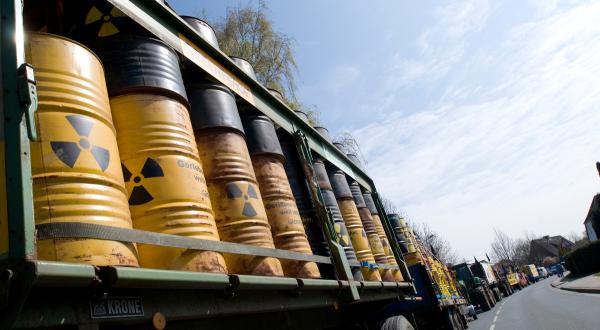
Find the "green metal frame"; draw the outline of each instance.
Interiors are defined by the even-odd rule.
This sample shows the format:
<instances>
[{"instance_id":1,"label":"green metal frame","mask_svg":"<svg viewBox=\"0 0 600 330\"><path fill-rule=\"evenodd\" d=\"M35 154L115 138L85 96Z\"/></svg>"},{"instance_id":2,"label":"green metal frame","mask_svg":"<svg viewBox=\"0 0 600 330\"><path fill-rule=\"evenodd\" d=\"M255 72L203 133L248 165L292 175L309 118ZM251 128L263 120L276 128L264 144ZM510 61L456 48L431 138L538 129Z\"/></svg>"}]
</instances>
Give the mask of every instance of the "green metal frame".
<instances>
[{"instance_id":1,"label":"green metal frame","mask_svg":"<svg viewBox=\"0 0 600 330\"><path fill-rule=\"evenodd\" d=\"M409 283L357 282L352 279L347 258L332 232L332 223L325 223L338 274L347 274L340 280L320 280L255 277L251 276L189 273L185 272L115 267L96 267L84 265L37 261L35 248L36 232L34 221L30 145L37 135L34 118L37 103L35 81L32 76L26 74L23 27L22 0L8 0L0 2L0 25L1 87L3 91L0 110L5 120L0 125L0 136L5 142L5 173L7 197L7 213L9 236L9 248L7 254L0 254L0 308L8 316L0 320L0 328L9 328L21 309L32 287L96 287L117 289L124 288L187 289L264 290L340 291L335 295L351 293L339 301L358 300L365 302L389 299L403 295L413 286ZM152 0L107 0L194 63L198 55L212 65L214 76L252 104L290 134L301 131L305 154L317 153L350 176L373 194L388 236L392 237L391 227L378 199L374 183L366 173L265 88L235 65L228 56L210 45L186 23L160 1ZM396 244L392 239L396 258L405 279L410 280L410 276ZM330 304L338 301L327 295L320 297L315 291L314 299ZM311 305L308 301L288 302L292 306Z\"/></svg>"}]
</instances>

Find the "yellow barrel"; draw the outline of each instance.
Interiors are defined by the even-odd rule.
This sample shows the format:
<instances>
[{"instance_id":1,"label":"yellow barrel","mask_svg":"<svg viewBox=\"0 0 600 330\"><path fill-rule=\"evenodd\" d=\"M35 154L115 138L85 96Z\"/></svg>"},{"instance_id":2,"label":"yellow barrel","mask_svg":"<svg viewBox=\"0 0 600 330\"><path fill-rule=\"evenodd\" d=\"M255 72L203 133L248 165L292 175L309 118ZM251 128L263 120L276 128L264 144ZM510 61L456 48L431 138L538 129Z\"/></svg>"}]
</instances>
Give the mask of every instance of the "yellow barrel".
<instances>
[{"instance_id":1,"label":"yellow barrel","mask_svg":"<svg viewBox=\"0 0 600 330\"><path fill-rule=\"evenodd\" d=\"M305 232L303 223L294 198L285 170L284 164L285 158L278 139L273 122L266 116L257 113L252 109L246 109L246 113L243 118L243 124L247 139L247 144L257 179L276 248L312 255L312 251ZM320 278L320 273L315 262L296 261L283 259L281 262L285 275L290 277L311 278Z\"/></svg>"},{"instance_id":2,"label":"yellow barrel","mask_svg":"<svg viewBox=\"0 0 600 330\"><path fill-rule=\"evenodd\" d=\"M388 264L388 259L386 254L384 248L383 244L376 230L373 220L372 216L368 208L364 207L358 208L359 215L363 224L368 241L375 260L377 264ZM383 281L393 281L395 280L391 270L383 268L379 269Z\"/></svg>"},{"instance_id":3,"label":"yellow barrel","mask_svg":"<svg viewBox=\"0 0 600 330\"><path fill-rule=\"evenodd\" d=\"M33 33L28 36L26 48L27 61L33 65L36 70L38 98L39 102L36 119L40 135L39 141L31 144L35 224L58 222L79 222L126 228L132 227L113 124L111 116L103 69L97 57L86 48L70 40L53 35ZM84 263L98 265L138 266L137 255L134 244L105 240L83 239L59 239L37 241L38 258L44 260Z\"/></svg>"},{"instance_id":4,"label":"yellow barrel","mask_svg":"<svg viewBox=\"0 0 600 330\"><path fill-rule=\"evenodd\" d=\"M393 266L398 266L397 262L386 234L380 217L372 196L370 193L364 193L363 196L366 207L369 209L375 228L375 230L380 239L387 261L387 263ZM392 274L395 281L400 282L404 280L402 275L399 270L392 270Z\"/></svg>"},{"instance_id":5,"label":"yellow barrel","mask_svg":"<svg viewBox=\"0 0 600 330\"><path fill-rule=\"evenodd\" d=\"M253 169L244 137L236 132L228 131L224 129L196 130L196 139L200 152L200 156L205 170L208 186L218 228L222 240L232 242L271 248L275 248L269 224ZM283 276L283 271L280 263L277 259L269 257L252 257L237 255L225 255L230 272L243 274L277 276Z\"/></svg>"},{"instance_id":6,"label":"yellow barrel","mask_svg":"<svg viewBox=\"0 0 600 330\"><path fill-rule=\"evenodd\" d=\"M375 265L375 260L365 231L362 224L359 213L353 200L346 198L344 199L338 199L339 208L349 233L351 241L355 251L358 260L362 263L367 263L370 265ZM381 281L381 276L377 270L369 267L362 267L361 270L366 281Z\"/></svg>"},{"instance_id":7,"label":"yellow barrel","mask_svg":"<svg viewBox=\"0 0 600 330\"><path fill-rule=\"evenodd\" d=\"M213 214L210 199L187 108L181 102L170 97L147 93L138 93L112 97L110 101L116 129L125 182L129 195L129 201L134 227L142 230L212 240L220 240ZM225 261L221 254L213 251L198 251L149 245L138 245L139 259L141 267L195 271L227 273Z\"/></svg>"},{"instance_id":8,"label":"yellow barrel","mask_svg":"<svg viewBox=\"0 0 600 330\"><path fill-rule=\"evenodd\" d=\"M288 250L302 253L312 255L312 251L309 244L299 212L295 203L291 189L289 185L283 164L278 160L274 159L272 155L265 154L261 155L252 155L252 161L262 194L262 198L267 214L273 235L275 246L280 249ZM304 278L320 278L320 274L315 262L309 262L286 260L281 260L282 265L286 276Z\"/></svg>"}]
</instances>

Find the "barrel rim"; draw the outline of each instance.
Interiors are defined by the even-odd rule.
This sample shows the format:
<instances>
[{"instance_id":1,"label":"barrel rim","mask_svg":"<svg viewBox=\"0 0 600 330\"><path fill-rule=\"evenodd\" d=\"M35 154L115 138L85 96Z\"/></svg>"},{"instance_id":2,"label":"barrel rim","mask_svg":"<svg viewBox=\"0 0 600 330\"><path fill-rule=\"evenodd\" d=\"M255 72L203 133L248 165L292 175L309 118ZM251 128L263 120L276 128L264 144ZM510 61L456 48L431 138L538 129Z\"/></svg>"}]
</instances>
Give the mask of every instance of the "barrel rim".
<instances>
[{"instance_id":1,"label":"barrel rim","mask_svg":"<svg viewBox=\"0 0 600 330\"><path fill-rule=\"evenodd\" d=\"M207 22L207 20L197 17L189 15L178 15L183 19L191 19L199 21L205 24L214 32L216 32L215 30L209 22Z\"/></svg>"},{"instance_id":2,"label":"barrel rim","mask_svg":"<svg viewBox=\"0 0 600 330\"><path fill-rule=\"evenodd\" d=\"M100 58L92 49L85 45L73 39L60 35L46 32L36 31L26 31L25 35L33 35L46 36L51 38L60 39L70 42L77 46L79 46L85 50L86 50L96 58L101 66L103 71L104 71L104 65L101 59ZM26 42L28 41L26 37Z\"/></svg>"}]
</instances>

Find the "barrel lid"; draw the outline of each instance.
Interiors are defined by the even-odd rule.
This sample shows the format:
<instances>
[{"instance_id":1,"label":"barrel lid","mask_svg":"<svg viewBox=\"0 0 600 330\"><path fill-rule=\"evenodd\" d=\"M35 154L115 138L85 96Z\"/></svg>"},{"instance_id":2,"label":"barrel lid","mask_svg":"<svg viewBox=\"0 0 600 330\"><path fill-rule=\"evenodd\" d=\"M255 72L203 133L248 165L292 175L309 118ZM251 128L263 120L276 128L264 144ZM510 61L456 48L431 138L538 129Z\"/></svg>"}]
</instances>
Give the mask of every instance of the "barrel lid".
<instances>
[{"instance_id":1,"label":"barrel lid","mask_svg":"<svg viewBox=\"0 0 600 330\"><path fill-rule=\"evenodd\" d=\"M331 137L327 128L320 126L315 126L314 129L322 135L327 141L332 142Z\"/></svg>"},{"instance_id":2,"label":"barrel lid","mask_svg":"<svg viewBox=\"0 0 600 330\"><path fill-rule=\"evenodd\" d=\"M96 40L91 46L104 64L107 87L109 96L115 96L132 93L146 92L159 94L176 98L189 106L177 55L175 51L160 40L149 37L121 34Z\"/></svg>"},{"instance_id":3,"label":"barrel lid","mask_svg":"<svg viewBox=\"0 0 600 330\"><path fill-rule=\"evenodd\" d=\"M367 206L365 202L365 200L361 191L360 185L355 181L351 179L350 184L350 189L355 202L357 208L366 208Z\"/></svg>"},{"instance_id":4,"label":"barrel lid","mask_svg":"<svg viewBox=\"0 0 600 330\"><path fill-rule=\"evenodd\" d=\"M195 83L186 86L191 106L190 115L194 130L199 130L213 128L230 128L235 130L244 135L244 128L237 108L235 96L228 88L221 84L208 81L199 83Z\"/></svg>"},{"instance_id":5,"label":"barrel lid","mask_svg":"<svg viewBox=\"0 0 600 330\"><path fill-rule=\"evenodd\" d=\"M318 158L317 157L314 161L313 166L315 174L316 175L319 186L322 189L326 189L331 190L332 188L331 184L328 177L325 165L322 159Z\"/></svg>"},{"instance_id":6,"label":"barrel lid","mask_svg":"<svg viewBox=\"0 0 600 330\"><path fill-rule=\"evenodd\" d=\"M294 110L294 111L303 121L308 122L309 120L308 114L305 112L301 110Z\"/></svg>"},{"instance_id":7,"label":"barrel lid","mask_svg":"<svg viewBox=\"0 0 600 330\"><path fill-rule=\"evenodd\" d=\"M398 228L402 226L401 221L401 217L397 214L388 214L387 216L390 223L394 228Z\"/></svg>"},{"instance_id":8,"label":"barrel lid","mask_svg":"<svg viewBox=\"0 0 600 330\"><path fill-rule=\"evenodd\" d=\"M219 49L218 39L217 38L214 29L205 21L196 17L190 16L181 16L181 18L189 24L201 37L215 48Z\"/></svg>"},{"instance_id":9,"label":"barrel lid","mask_svg":"<svg viewBox=\"0 0 600 330\"><path fill-rule=\"evenodd\" d=\"M338 142L333 142L333 145L339 150L343 152L344 150L344 145L342 143Z\"/></svg>"},{"instance_id":10,"label":"barrel lid","mask_svg":"<svg viewBox=\"0 0 600 330\"><path fill-rule=\"evenodd\" d=\"M268 88L268 91L277 98L281 101L284 102L284 98L282 92L276 89L272 88Z\"/></svg>"},{"instance_id":11,"label":"barrel lid","mask_svg":"<svg viewBox=\"0 0 600 330\"><path fill-rule=\"evenodd\" d=\"M283 160L284 158L283 152L277 136L273 122L266 116L262 114L253 113L242 116L242 120L243 126L246 133L249 152L251 155L268 154L272 154L277 156Z\"/></svg>"},{"instance_id":12,"label":"barrel lid","mask_svg":"<svg viewBox=\"0 0 600 330\"><path fill-rule=\"evenodd\" d=\"M345 174L340 170L335 170L330 177L330 182L334 193L337 198L354 198L348 184Z\"/></svg>"},{"instance_id":13,"label":"barrel lid","mask_svg":"<svg viewBox=\"0 0 600 330\"><path fill-rule=\"evenodd\" d=\"M249 61L243 58L235 56L230 56L231 60L244 72L255 80L257 80L257 78L254 70L252 66Z\"/></svg>"},{"instance_id":14,"label":"barrel lid","mask_svg":"<svg viewBox=\"0 0 600 330\"><path fill-rule=\"evenodd\" d=\"M378 212L372 196L371 193L364 193L363 196L366 206L370 210L371 214L378 214Z\"/></svg>"},{"instance_id":15,"label":"barrel lid","mask_svg":"<svg viewBox=\"0 0 600 330\"><path fill-rule=\"evenodd\" d=\"M348 153L346 156L357 166L362 169L362 164L360 160L356 154L352 153Z\"/></svg>"}]
</instances>

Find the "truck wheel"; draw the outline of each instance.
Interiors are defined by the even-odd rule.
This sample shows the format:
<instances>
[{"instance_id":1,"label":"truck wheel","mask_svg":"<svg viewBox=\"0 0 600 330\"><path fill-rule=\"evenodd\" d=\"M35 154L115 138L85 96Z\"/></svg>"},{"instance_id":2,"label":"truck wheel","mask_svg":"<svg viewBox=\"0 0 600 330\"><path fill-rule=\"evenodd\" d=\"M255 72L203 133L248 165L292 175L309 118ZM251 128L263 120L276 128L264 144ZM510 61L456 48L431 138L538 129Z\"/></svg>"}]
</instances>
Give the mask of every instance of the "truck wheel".
<instances>
[{"instance_id":1,"label":"truck wheel","mask_svg":"<svg viewBox=\"0 0 600 330\"><path fill-rule=\"evenodd\" d=\"M383 324L381 325L380 330L414 330L414 328L411 324L404 316L400 315L396 316L394 316L389 318L385 320Z\"/></svg>"},{"instance_id":2,"label":"truck wheel","mask_svg":"<svg viewBox=\"0 0 600 330\"><path fill-rule=\"evenodd\" d=\"M482 306L481 306L483 311L490 311L493 306L484 291L483 293L482 291Z\"/></svg>"}]
</instances>

